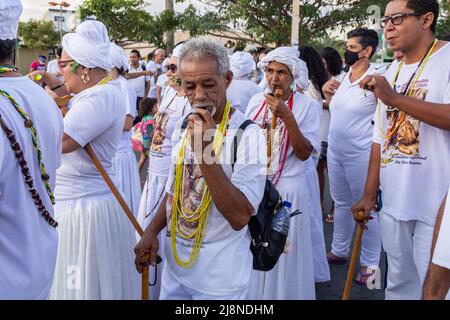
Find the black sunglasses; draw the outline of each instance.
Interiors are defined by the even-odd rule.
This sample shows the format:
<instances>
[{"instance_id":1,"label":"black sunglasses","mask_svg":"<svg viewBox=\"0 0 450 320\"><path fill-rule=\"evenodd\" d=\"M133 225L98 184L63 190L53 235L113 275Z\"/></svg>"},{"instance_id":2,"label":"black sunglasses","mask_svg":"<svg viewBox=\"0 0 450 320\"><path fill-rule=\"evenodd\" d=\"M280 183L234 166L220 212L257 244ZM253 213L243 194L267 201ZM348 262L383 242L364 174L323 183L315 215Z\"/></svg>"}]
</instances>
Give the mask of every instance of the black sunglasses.
<instances>
[{"instance_id":1,"label":"black sunglasses","mask_svg":"<svg viewBox=\"0 0 450 320\"><path fill-rule=\"evenodd\" d=\"M426 13L398 13L391 16L385 16L380 19L380 24L382 28L385 28L390 20L392 24L397 26L402 24L405 18L409 16L421 16L425 14Z\"/></svg>"},{"instance_id":2,"label":"black sunglasses","mask_svg":"<svg viewBox=\"0 0 450 320\"><path fill-rule=\"evenodd\" d=\"M174 73L175 72L177 71L177 65L173 64L170 64L166 66L166 70L169 71L169 70Z\"/></svg>"}]
</instances>

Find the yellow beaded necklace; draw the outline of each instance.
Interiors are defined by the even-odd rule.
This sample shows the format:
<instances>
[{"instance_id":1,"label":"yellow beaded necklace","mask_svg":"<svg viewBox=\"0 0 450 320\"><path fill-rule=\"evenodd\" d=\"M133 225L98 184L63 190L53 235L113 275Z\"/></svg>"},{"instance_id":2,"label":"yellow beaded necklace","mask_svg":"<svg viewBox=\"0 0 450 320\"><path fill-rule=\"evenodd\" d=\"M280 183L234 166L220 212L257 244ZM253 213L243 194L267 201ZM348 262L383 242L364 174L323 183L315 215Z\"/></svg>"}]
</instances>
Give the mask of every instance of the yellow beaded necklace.
<instances>
[{"instance_id":1,"label":"yellow beaded necklace","mask_svg":"<svg viewBox=\"0 0 450 320\"><path fill-rule=\"evenodd\" d=\"M172 208L171 223L171 244L174 257L177 264L184 268L192 268L197 261L204 238L206 233L206 229L211 208L211 196L205 182L202 192L202 199L200 205L194 210L189 210L184 206L183 199L183 178L186 171L185 157L189 136L187 129L182 137L182 141L178 157L175 171L174 192L174 199ZM213 149L216 156L220 155L230 119L231 109L229 102L227 101L223 116L213 142ZM177 235L184 239L193 239L193 247L188 260L182 260L179 256L177 251L176 240ZM197 227L189 235L180 229L180 221L191 223L198 223Z\"/></svg>"}]
</instances>

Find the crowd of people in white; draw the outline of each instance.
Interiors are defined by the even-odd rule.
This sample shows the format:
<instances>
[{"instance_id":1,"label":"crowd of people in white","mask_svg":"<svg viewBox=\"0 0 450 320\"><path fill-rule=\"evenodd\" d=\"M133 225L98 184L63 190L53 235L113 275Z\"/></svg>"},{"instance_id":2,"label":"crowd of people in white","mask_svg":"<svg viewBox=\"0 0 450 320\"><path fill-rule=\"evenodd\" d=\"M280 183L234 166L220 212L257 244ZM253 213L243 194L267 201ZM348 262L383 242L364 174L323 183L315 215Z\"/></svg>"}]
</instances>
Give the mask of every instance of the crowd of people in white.
<instances>
[{"instance_id":1,"label":"crowd of people in white","mask_svg":"<svg viewBox=\"0 0 450 320\"><path fill-rule=\"evenodd\" d=\"M48 71L37 70L24 77L13 64L21 6L20 0L0 1L0 219L0 299L140 299L140 274L148 265L156 283L149 291L154 299L287 300L316 299L315 283L330 281L330 264L346 264L355 227L359 224L365 228L356 283L364 286L378 271L382 248L387 256L386 299L446 299L450 283L450 203L448 199L450 175L450 45L434 35L440 6L436 0L390 0L381 22L385 36L396 58L383 74L371 63L379 45L376 31L360 27L348 33L344 60L334 48L326 48L320 53L310 47L280 47L254 55L238 50L231 54L223 44L209 37L193 38L176 46L168 57L163 49L155 50L146 65L136 49L127 57L123 49L110 41L105 24L95 20L85 21L63 38L57 60ZM269 179L293 211L301 212L292 217L285 250L271 271L254 271L248 222L256 214ZM140 238L87 152L87 147L92 148L105 172L114 182L144 231ZM328 174L334 212L334 229L331 250L327 253L323 229L324 169ZM253 122L242 132L242 144L234 145L236 132L249 120ZM141 186L140 171L144 163L149 164L145 183ZM133 150L143 153L139 165ZM364 220L357 218L363 210Z\"/></svg>"}]
</instances>

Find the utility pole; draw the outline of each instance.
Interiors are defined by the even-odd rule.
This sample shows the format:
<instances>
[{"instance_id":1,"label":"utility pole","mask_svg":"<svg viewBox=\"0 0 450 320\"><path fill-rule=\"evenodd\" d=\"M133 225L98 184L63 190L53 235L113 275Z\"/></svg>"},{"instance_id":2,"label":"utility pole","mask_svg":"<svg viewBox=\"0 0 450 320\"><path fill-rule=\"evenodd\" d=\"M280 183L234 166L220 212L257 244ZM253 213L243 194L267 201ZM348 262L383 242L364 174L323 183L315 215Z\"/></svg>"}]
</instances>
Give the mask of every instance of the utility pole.
<instances>
[{"instance_id":1,"label":"utility pole","mask_svg":"<svg viewBox=\"0 0 450 320\"><path fill-rule=\"evenodd\" d=\"M291 46L293 46L298 47L299 43L299 37L300 17L300 0L293 0L292 7L292 20L291 41Z\"/></svg>"},{"instance_id":2,"label":"utility pole","mask_svg":"<svg viewBox=\"0 0 450 320\"><path fill-rule=\"evenodd\" d=\"M167 51L171 53L174 47L174 31L167 31L166 33L166 37ZM174 13L174 1L172 0L165 0L165 9Z\"/></svg>"},{"instance_id":3,"label":"utility pole","mask_svg":"<svg viewBox=\"0 0 450 320\"><path fill-rule=\"evenodd\" d=\"M60 39L60 45L62 45L62 21L63 17L62 12L62 7L64 7L66 8L70 6L70 4L64 1L63 1L59 3L57 2L48 2L49 6L56 7L54 6L59 6L60 12L59 19L58 27L59 25Z\"/></svg>"}]
</instances>

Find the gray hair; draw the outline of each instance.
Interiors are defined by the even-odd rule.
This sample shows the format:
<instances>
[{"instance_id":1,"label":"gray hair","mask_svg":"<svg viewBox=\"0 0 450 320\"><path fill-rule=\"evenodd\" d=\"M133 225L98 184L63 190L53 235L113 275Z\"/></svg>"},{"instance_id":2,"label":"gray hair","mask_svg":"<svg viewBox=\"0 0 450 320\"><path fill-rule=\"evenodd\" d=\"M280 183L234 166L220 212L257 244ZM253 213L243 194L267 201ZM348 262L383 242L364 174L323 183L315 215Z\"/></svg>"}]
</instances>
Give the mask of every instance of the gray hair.
<instances>
[{"instance_id":1,"label":"gray hair","mask_svg":"<svg viewBox=\"0 0 450 320\"><path fill-rule=\"evenodd\" d=\"M179 64L181 69L182 62L195 60L198 61L203 61L207 58L211 58L217 62L218 68L221 76L225 77L226 73L230 70L230 63L227 51L223 44L210 37L200 37L198 38L193 38L186 42L181 50L179 58Z\"/></svg>"}]
</instances>

